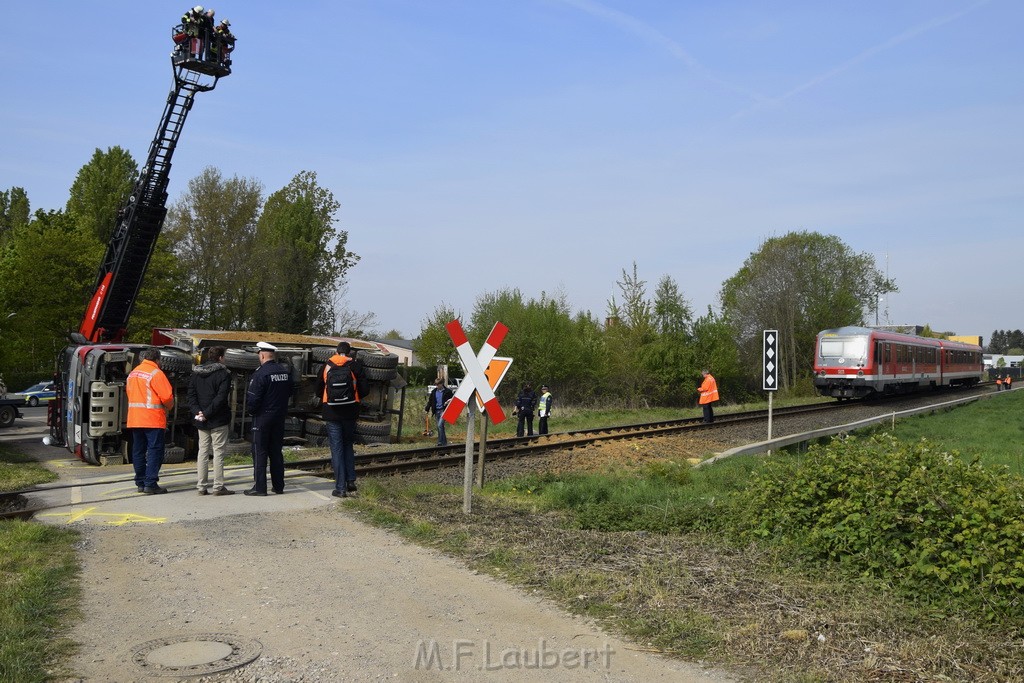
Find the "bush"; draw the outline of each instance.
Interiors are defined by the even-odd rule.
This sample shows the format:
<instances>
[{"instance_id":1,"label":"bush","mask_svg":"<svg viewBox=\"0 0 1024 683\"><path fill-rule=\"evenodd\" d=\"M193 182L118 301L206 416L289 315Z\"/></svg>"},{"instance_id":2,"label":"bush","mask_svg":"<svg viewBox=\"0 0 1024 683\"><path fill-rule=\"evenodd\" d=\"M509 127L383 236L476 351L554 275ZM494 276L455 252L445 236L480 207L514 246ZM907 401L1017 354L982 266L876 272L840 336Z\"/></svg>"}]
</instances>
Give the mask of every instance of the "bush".
<instances>
[{"instance_id":1,"label":"bush","mask_svg":"<svg viewBox=\"0 0 1024 683\"><path fill-rule=\"evenodd\" d=\"M770 461L741 496L740 536L750 539L774 539L791 544L815 560L836 562L859 574L882 578L926 601L962 600L983 608L989 617L1019 615L1024 599L1024 480L998 469L984 467L976 461L964 462L957 453L942 452L925 440L906 445L885 434L866 439L834 439L827 447L815 446L803 458L781 458Z\"/></svg>"}]
</instances>

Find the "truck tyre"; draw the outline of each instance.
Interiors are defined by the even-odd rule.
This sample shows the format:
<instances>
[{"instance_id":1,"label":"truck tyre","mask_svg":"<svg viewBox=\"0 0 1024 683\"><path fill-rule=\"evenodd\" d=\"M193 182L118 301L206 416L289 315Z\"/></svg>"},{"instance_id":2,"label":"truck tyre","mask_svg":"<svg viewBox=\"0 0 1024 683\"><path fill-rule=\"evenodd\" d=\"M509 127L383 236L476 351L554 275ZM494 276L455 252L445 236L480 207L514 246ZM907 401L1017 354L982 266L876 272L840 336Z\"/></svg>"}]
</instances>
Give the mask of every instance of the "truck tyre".
<instances>
[{"instance_id":1,"label":"truck tyre","mask_svg":"<svg viewBox=\"0 0 1024 683\"><path fill-rule=\"evenodd\" d=\"M365 368L375 368L392 369L397 367L399 359L397 355L393 353L382 354L374 353L359 353L358 358Z\"/></svg>"},{"instance_id":2,"label":"truck tyre","mask_svg":"<svg viewBox=\"0 0 1024 683\"><path fill-rule=\"evenodd\" d=\"M160 348L160 358L158 364L161 370L165 372L184 372L191 371L192 367L192 358L185 350L171 348Z\"/></svg>"},{"instance_id":3,"label":"truck tyre","mask_svg":"<svg viewBox=\"0 0 1024 683\"><path fill-rule=\"evenodd\" d=\"M237 369L242 370L251 369L255 369L259 367L259 358L256 353L242 349L230 348L226 350L223 361L225 366L231 369Z\"/></svg>"},{"instance_id":4,"label":"truck tyre","mask_svg":"<svg viewBox=\"0 0 1024 683\"><path fill-rule=\"evenodd\" d=\"M397 369L393 368L388 369L364 366L363 372L366 379L372 381L378 381L389 382L397 376Z\"/></svg>"},{"instance_id":5,"label":"truck tyre","mask_svg":"<svg viewBox=\"0 0 1024 683\"><path fill-rule=\"evenodd\" d=\"M390 421L378 423L358 421L356 424L356 434L363 435L386 436L390 436L391 426Z\"/></svg>"},{"instance_id":6,"label":"truck tyre","mask_svg":"<svg viewBox=\"0 0 1024 683\"><path fill-rule=\"evenodd\" d=\"M324 421L317 419L307 418L305 422L305 432L309 435L323 435L327 434L327 426Z\"/></svg>"},{"instance_id":7,"label":"truck tyre","mask_svg":"<svg viewBox=\"0 0 1024 683\"><path fill-rule=\"evenodd\" d=\"M185 448L178 446L173 446L171 447L165 448L164 458L163 462L166 464L176 464L184 462Z\"/></svg>"},{"instance_id":8,"label":"truck tyre","mask_svg":"<svg viewBox=\"0 0 1024 683\"><path fill-rule=\"evenodd\" d=\"M325 362L336 353L336 348L334 347L321 346L312 348L312 356L314 360L321 362Z\"/></svg>"},{"instance_id":9,"label":"truck tyre","mask_svg":"<svg viewBox=\"0 0 1024 683\"><path fill-rule=\"evenodd\" d=\"M14 424L17 416L16 409L12 406L0 406L0 427L9 427Z\"/></svg>"}]
</instances>

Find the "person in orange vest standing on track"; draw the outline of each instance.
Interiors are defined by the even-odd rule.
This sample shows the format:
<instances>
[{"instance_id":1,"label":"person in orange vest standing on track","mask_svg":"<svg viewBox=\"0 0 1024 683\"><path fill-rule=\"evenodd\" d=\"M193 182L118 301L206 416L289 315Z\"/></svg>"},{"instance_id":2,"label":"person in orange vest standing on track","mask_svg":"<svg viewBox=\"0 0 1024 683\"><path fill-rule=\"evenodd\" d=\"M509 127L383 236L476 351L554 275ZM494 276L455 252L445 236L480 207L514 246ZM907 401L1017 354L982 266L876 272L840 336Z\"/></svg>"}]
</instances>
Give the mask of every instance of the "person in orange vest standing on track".
<instances>
[{"instance_id":1,"label":"person in orange vest standing on track","mask_svg":"<svg viewBox=\"0 0 1024 683\"><path fill-rule=\"evenodd\" d=\"M997 375L996 382L995 380L996 385L996 389L997 391L1001 391L1003 387L1003 380L1001 375Z\"/></svg>"},{"instance_id":2,"label":"person in orange vest standing on track","mask_svg":"<svg viewBox=\"0 0 1024 683\"><path fill-rule=\"evenodd\" d=\"M167 377L157 364L161 352L156 348L148 348L141 353L142 360L128 376L126 386L128 401L127 426L132 436L132 457L135 473L135 482L139 493L150 494L165 494L168 489L158 486L159 472L164 459L165 443L164 439L167 421L167 411L173 407L174 401L173 390Z\"/></svg>"},{"instance_id":3,"label":"person in orange vest standing on track","mask_svg":"<svg viewBox=\"0 0 1024 683\"><path fill-rule=\"evenodd\" d=\"M1012 376L1009 374L1007 374L1004 379L1004 389L1008 391L1012 388Z\"/></svg>"},{"instance_id":4,"label":"person in orange vest standing on track","mask_svg":"<svg viewBox=\"0 0 1024 683\"><path fill-rule=\"evenodd\" d=\"M709 424L713 422L713 413L712 404L720 399L715 378L710 373L707 369L702 369L703 380L698 389L700 395L699 402L703 409L703 423Z\"/></svg>"}]
</instances>

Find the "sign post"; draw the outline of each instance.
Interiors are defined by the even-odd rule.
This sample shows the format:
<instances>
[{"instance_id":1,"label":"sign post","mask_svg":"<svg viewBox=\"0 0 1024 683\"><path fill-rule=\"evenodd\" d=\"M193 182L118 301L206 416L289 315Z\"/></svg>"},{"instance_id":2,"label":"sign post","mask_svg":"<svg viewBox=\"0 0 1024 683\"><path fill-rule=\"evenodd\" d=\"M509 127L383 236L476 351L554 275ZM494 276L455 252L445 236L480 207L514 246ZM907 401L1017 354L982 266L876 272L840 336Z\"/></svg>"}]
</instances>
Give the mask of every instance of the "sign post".
<instances>
[{"instance_id":1,"label":"sign post","mask_svg":"<svg viewBox=\"0 0 1024 683\"><path fill-rule=\"evenodd\" d=\"M487 372L508 330L500 321L495 324L478 354L474 356L467 337L457 318L445 326L453 342L466 375L455 394L442 414L442 418L450 424L454 424L463 408L467 408L467 428L466 432L463 511L468 515L471 511L471 502L473 478L473 455L476 412L473 400L475 394L483 412L495 425L503 422L506 417L494 393L495 386ZM504 372L497 374L491 373L499 382ZM511 359L497 359L506 362L504 369L511 363Z\"/></svg>"},{"instance_id":2,"label":"sign post","mask_svg":"<svg viewBox=\"0 0 1024 683\"><path fill-rule=\"evenodd\" d=\"M772 439L772 426L773 394L777 390L778 380L778 330L763 330L763 390L768 391L768 441Z\"/></svg>"}]
</instances>

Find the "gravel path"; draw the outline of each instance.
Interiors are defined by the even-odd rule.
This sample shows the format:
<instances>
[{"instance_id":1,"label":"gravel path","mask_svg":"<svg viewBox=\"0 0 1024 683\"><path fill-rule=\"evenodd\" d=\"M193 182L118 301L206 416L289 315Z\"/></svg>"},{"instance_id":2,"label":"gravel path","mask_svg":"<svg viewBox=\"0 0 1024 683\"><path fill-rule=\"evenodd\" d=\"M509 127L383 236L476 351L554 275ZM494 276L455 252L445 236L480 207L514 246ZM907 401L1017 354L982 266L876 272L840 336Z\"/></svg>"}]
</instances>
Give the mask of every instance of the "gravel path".
<instances>
[{"instance_id":1,"label":"gravel path","mask_svg":"<svg viewBox=\"0 0 1024 683\"><path fill-rule=\"evenodd\" d=\"M133 662L133 656L146 641L200 634L229 634L260 642L263 654L249 665L191 681L304 682L337 681L463 681L496 680L551 681L728 681L729 676L694 665L648 654L554 608L548 603L467 569L455 561L364 524L333 504L303 512L234 515L208 520L158 525L82 526L83 620L70 635L83 646L70 665L78 680L101 681L176 680L175 676L152 676ZM423 655L433 650L438 656L432 664ZM545 668L532 668L540 654Z\"/></svg>"}]
</instances>

